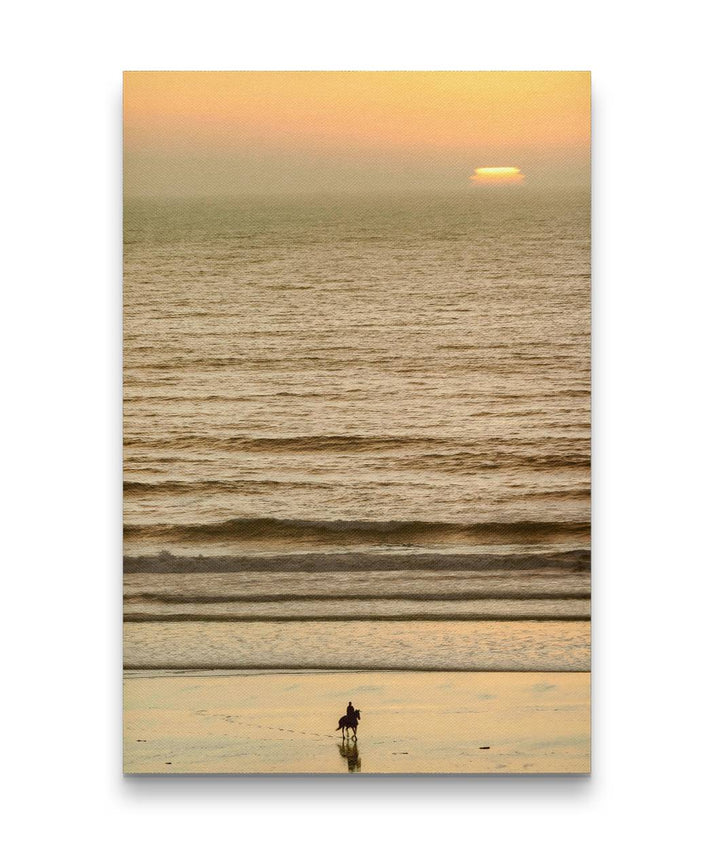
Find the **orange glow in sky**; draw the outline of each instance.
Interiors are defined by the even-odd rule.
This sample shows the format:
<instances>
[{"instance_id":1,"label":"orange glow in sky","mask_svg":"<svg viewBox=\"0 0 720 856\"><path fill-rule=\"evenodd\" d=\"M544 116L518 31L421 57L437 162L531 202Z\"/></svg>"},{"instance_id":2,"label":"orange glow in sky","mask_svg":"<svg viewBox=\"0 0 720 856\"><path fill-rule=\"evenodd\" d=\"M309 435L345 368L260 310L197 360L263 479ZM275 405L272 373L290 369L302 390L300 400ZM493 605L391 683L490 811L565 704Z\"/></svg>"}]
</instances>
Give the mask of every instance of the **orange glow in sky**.
<instances>
[{"instance_id":1,"label":"orange glow in sky","mask_svg":"<svg viewBox=\"0 0 720 856\"><path fill-rule=\"evenodd\" d=\"M126 72L124 78L124 139L125 191L130 195L196 194L377 189L398 191L423 187L444 190L468 188L467 171L474 163L521 163L533 187L550 184L586 186L589 180L590 122L590 77L586 72ZM524 183L521 172L494 177L479 167L470 184Z\"/></svg>"},{"instance_id":2,"label":"orange glow in sky","mask_svg":"<svg viewBox=\"0 0 720 856\"><path fill-rule=\"evenodd\" d=\"M516 167L482 167L476 169L470 180L476 185L513 185L522 184L525 179L525 175Z\"/></svg>"}]
</instances>

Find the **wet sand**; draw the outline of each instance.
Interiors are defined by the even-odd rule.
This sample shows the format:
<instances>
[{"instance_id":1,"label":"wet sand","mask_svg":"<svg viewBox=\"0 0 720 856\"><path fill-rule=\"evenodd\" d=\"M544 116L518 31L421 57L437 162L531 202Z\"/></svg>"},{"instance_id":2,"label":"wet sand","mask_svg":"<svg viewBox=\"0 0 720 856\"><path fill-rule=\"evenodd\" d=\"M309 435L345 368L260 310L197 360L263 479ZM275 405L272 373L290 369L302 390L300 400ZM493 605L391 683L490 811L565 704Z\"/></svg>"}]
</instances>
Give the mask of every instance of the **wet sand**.
<instances>
[{"instance_id":1,"label":"wet sand","mask_svg":"<svg viewBox=\"0 0 720 856\"><path fill-rule=\"evenodd\" d=\"M139 673L126 673L124 684L124 772L133 774L222 773L590 773L590 673L353 672L319 673ZM362 711L357 740L343 742L335 728L349 699Z\"/></svg>"}]
</instances>

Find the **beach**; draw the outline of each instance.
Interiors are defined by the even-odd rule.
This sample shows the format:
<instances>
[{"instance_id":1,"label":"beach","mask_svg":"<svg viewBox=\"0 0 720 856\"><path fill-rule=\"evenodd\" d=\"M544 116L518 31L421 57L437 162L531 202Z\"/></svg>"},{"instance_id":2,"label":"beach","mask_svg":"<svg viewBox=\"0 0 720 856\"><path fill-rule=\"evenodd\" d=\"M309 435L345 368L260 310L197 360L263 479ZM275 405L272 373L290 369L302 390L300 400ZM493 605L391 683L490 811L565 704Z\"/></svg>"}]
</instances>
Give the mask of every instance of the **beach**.
<instances>
[{"instance_id":1,"label":"beach","mask_svg":"<svg viewBox=\"0 0 720 856\"><path fill-rule=\"evenodd\" d=\"M355 672L207 673L127 672L124 683L124 773L129 774L196 774L211 773L302 774L528 773L590 773L590 674L586 672ZM349 700L362 712L356 741L343 741L335 728Z\"/></svg>"}]
</instances>

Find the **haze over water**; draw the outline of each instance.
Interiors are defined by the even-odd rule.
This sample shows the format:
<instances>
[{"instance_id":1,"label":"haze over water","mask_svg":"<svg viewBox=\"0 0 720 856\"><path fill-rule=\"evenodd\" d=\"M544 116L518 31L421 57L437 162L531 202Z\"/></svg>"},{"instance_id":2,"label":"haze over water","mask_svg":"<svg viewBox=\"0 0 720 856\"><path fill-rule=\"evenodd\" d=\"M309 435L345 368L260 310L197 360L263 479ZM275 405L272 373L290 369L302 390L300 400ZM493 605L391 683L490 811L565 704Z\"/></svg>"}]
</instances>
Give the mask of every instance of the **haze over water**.
<instances>
[{"instance_id":1,"label":"haze over water","mask_svg":"<svg viewBox=\"0 0 720 856\"><path fill-rule=\"evenodd\" d=\"M125 214L125 453L126 666L133 668L424 668L584 670L589 669L590 309L589 195L581 191L545 191L521 187L501 192L475 189L454 194L253 196L206 200L127 200Z\"/></svg>"}]
</instances>

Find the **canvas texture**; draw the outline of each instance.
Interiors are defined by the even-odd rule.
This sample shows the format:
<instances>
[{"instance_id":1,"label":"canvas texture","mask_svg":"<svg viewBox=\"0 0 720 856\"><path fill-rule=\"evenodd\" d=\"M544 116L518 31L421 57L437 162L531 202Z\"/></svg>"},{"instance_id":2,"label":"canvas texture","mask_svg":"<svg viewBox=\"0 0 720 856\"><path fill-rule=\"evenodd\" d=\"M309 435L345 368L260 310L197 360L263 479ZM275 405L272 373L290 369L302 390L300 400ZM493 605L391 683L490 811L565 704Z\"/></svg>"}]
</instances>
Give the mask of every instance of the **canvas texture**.
<instances>
[{"instance_id":1,"label":"canvas texture","mask_svg":"<svg viewBox=\"0 0 720 856\"><path fill-rule=\"evenodd\" d=\"M124 78L124 760L126 774L230 773L246 774L590 773L590 75L586 72L130 72Z\"/></svg>"}]
</instances>

